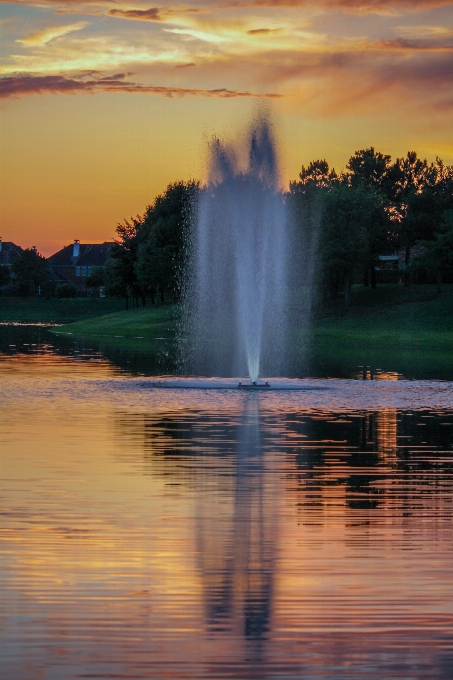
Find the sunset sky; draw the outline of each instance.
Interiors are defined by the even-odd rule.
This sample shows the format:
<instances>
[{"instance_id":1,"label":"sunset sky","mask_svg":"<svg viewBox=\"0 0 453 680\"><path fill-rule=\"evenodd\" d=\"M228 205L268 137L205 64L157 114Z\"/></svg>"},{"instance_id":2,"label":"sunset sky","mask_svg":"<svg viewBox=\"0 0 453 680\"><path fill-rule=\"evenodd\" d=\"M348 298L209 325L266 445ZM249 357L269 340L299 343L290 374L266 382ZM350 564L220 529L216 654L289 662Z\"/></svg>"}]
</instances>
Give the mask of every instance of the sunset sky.
<instances>
[{"instance_id":1,"label":"sunset sky","mask_svg":"<svg viewBox=\"0 0 453 680\"><path fill-rule=\"evenodd\" d=\"M301 165L322 157L340 171L355 150L371 146L396 158L413 149L430 162L438 155L448 164L453 163L453 1L443 0L190 0L185 5L163 1L154 7L148 0L21 0L1 4L1 217L0 236L27 248L34 244L46 256L77 238L84 242L100 242L114 237L116 223L142 211L171 181L203 177L206 142L214 133L231 137L243 128L263 101L269 102L281 151L284 182L297 178Z\"/></svg>"}]
</instances>

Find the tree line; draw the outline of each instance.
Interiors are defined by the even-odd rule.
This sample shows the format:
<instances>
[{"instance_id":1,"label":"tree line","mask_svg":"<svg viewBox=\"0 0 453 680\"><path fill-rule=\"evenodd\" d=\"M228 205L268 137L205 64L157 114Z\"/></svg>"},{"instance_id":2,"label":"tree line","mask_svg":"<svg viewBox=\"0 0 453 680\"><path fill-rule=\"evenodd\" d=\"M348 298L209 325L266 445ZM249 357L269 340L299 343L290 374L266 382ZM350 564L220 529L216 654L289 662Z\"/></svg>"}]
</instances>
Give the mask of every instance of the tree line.
<instances>
[{"instance_id":1,"label":"tree line","mask_svg":"<svg viewBox=\"0 0 453 680\"><path fill-rule=\"evenodd\" d=\"M412 151L392 162L391 156L383 154L371 147L356 152L349 160L344 171L338 174L331 168L326 160L316 160L301 169L298 180L291 183L284 197L294 232L300 235L300 249L309 247L316 252L316 283L324 300L344 293L345 305L349 304L351 283L359 278L365 285L376 286L376 271L381 263L380 256L404 251L403 281L407 285L414 272L426 271L439 282L453 280L453 166L447 166L438 158L430 164ZM144 215L118 225L116 242L112 247L105 271L105 282L109 292L131 298L136 304L148 297L157 305L167 295L176 300L180 297L181 276L187 260L187 237L202 187L196 181L172 183L147 209ZM412 248L420 244L418 258L411 258Z\"/></svg>"},{"instance_id":2,"label":"tree line","mask_svg":"<svg viewBox=\"0 0 453 680\"><path fill-rule=\"evenodd\" d=\"M439 284L443 281L453 281L453 166L445 165L438 157L433 164L421 159L416 152L408 152L406 156L392 161L391 156L383 154L371 147L356 152L349 160L344 171L338 174L325 160L316 160L302 167L298 180L292 182L284 196L296 240L298 234L301 253L308 248L316 255L316 286L324 300L344 295L345 305L349 304L351 285L360 278L364 285L376 286L376 272L381 262L379 257L399 251L404 253L403 281L407 285L414 274L425 273ZM157 305L168 299L178 301L181 296L181 284L188 257L190 226L193 222L202 188L198 181L174 182L147 207L144 214L118 224L105 269L96 269L86 280L86 286L105 286L107 294L125 297L126 306L144 304L148 300ZM47 277L45 260L30 248L14 263L12 269L21 290L46 285ZM3 266L0 272L0 287L5 285L9 274ZM418 244L418 256L410 256ZM69 291L59 291L66 296Z\"/></svg>"},{"instance_id":3,"label":"tree line","mask_svg":"<svg viewBox=\"0 0 453 680\"><path fill-rule=\"evenodd\" d=\"M299 180L290 184L288 199L299 219L305 218L318 234L318 259L317 282L324 298L337 296L340 291L344 291L345 302L348 306L352 281L360 277L365 285L376 286L376 272L381 263L380 256L403 251L403 281L407 285L413 272L423 270L435 276L439 284L442 279L453 280L453 166L447 166L438 158L431 164L419 158L415 152L408 152L406 156L395 161L371 147L357 152L349 159L345 172L338 174L323 160L314 161L300 171ZM419 245L418 256L411 258L413 247Z\"/></svg>"}]
</instances>

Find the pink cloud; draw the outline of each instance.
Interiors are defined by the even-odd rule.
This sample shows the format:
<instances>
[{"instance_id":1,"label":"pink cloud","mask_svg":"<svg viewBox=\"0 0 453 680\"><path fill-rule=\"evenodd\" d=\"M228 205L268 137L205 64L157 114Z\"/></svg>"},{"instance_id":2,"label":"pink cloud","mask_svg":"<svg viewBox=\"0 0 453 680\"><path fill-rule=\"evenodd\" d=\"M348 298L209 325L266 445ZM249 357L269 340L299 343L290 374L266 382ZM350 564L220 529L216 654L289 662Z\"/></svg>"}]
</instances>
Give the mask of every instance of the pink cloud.
<instances>
[{"instance_id":1,"label":"pink cloud","mask_svg":"<svg viewBox=\"0 0 453 680\"><path fill-rule=\"evenodd\" d=\"M246 91L232 90L224 88L218 88L209 90L196 88L184 88L168 86L141 85L124 79L131 74L118 74L114 76L100 77L89 79L85 76L69 78L64 76L38 76L26 74L13 75L0 78L0 98L17 98L25 95L40 94L67 94L88 93L93 94L101 92L119 92L153 94L170 98L193 97L226 98L273 98L282 96L274 93L258 94Z\"/></svg>"},{"instance_id":2,"label":"pink cloud","mask_svg":"<svg viewBox=\"0 0 453 680\"><path fill-rule=\"evenodd\" d=\"M330 9L338 9L353 13L382 13L394 10L418 11L433 8L445 6L451 6L451 0L239 0L228 3L228 7L307 7L312 6Z\"/></svg>"}]
</instances>

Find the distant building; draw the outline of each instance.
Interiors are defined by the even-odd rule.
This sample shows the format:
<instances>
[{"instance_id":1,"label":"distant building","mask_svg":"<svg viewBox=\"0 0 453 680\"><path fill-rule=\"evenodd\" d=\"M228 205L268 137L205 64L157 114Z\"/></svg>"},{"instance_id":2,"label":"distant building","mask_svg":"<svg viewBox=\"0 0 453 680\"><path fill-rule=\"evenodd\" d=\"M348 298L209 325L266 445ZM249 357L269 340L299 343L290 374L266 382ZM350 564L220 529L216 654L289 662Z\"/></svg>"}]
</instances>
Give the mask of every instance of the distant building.
<instances>
[{"instance_id":1,"label":"distant building","mask_svg":"<svg viewBox=\"0 0 453 680\"><path fill-rule=\"evenodd\" d=\"M48 262L51 278L58 283L72 282L77 285L79 292L84 292L86 288L86 277L92 274L94 269L104 267L106 261L109 253L110 242L105 242L101 244L82 244L76 239L73 244L67 246L48 258Z\"/></svg>"},{"instance_id":2,"label":"distant building","mask_svg":"<svg viewBox=\"0 0 453 680\"><path fill-rule=\"evenodd\" d=\"M15 260L20 256L23 251L21 247L11 242L3 242L0 237L0 265L7 265L11 266Z\"/></svg>"}]
</instances>

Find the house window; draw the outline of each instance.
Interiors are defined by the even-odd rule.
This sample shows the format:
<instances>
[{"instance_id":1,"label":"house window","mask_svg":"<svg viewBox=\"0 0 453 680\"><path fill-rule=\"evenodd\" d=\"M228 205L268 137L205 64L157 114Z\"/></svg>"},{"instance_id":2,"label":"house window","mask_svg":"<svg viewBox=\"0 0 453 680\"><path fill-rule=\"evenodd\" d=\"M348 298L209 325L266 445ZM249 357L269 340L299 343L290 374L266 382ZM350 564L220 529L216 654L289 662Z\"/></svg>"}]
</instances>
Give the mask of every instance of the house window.
<instances>
[{"instance_id":1,"label":"house window","mask_svg":"<svg viewBox=\"0 0 453 680\"><path fill-rule=\"evenodd\" d=\"M93 271L93 267L92 266L88 266L87 269L88 276L89 275L91 275Z\"/></svg>"},{"instance_id":2,"label":"house window","mask_svg":"<svg viewBox=\"0 0 453 680\"><path fill-rule=\"evenodd\" d=\"M77 268L76 266L76 277L79 277L81 273L80 270L81 269L79 265Z\"/></svg>"},{"instance_id":3,"label":"house window","mask_svg":"<svg viewBox=\"0 0 453 680\"><path fill-rule=\"evenodd\" d=\"M86 266L82 266L82 276L86 276Z\"/></svg>"}]
</instances>

